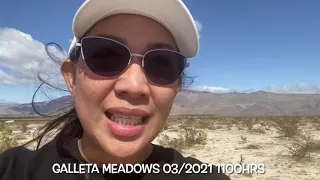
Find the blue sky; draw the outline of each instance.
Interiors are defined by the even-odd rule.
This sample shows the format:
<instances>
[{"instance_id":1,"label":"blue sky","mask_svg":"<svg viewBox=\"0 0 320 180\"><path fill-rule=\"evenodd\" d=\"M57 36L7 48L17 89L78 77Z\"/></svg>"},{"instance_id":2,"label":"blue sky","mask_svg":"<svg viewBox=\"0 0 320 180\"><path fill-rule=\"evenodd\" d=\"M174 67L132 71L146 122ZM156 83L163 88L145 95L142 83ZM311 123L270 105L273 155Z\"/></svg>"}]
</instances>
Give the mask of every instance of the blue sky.
<instances>
[{"instance_id":1,"label":"blue sky","mask_svg":"<svg viewBox=\"0 0 320 180\"><path fill-rule=\"evenodd\" d=\"M191 65L188 70L189 75L196 77L193 88L210 90L214 92L219 91L228 92L232 90L238 91L253 90L262 90L278 92L302 92L320 93L320 83L320 1L314 0L270 0L266 1L250 0L184 0L186 4L197 21L201 23L200 54L195 58L190 60ZM84 0L77 0L68 1L62 0L49 1L37 0L23 1L13 0L5 0L0 3L0 29L0 57L3 50L10 51L9 47L3 45L10 39L3 38L3 31L9 31L3 27L15 29L19 32L32 36L32 40L42 43L55 42L67 50L72 36L71 25L74 14ZM12 75L9 67L0 59L0 100L19 102L30 102L33 89L26 85L13 85L1 79ZM15 58L16 61L24 61L24 59L19 60Z\"/></svg>"}]
</instances>

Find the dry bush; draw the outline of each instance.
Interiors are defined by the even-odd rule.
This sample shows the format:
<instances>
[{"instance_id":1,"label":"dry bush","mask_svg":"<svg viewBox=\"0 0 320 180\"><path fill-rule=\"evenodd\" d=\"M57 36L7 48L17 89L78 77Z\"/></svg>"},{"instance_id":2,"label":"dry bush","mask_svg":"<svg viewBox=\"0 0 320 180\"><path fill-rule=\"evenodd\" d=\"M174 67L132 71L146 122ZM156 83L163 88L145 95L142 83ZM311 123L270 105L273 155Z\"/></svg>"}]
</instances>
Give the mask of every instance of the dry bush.
<instances>
[{"instance_id":1,"label":"dry bush","mask_svg":"<svg viewBox=\"0 0 320 180\"><path fill-rule=\"evenodd\" d=\"M0 123L0 152L2 152L10 148L14 147L18 145L17 139L15 137L11 137L12 135L12 130L7 126L3 123Z\"/></svg>"},{"instance_id":2,"label":"dry bush","mask_svg":"<svg viewBox=\"0 0 320 180\"><path fill-rule=\"evenodd\" d=\"M317 123L315 126L317 131L320 131L320 123Z\"/></svg>"},{"instance_id":3,"label":"dry bush","mask_svg":"<svg viewBox=\"0 0 320 180\"><path fill-rule=\"evenodd\" d=\"M185 119L184 121L183 119L179 125L179 128L184 128L190 126L194 126L195 125L195 121L192 119Z\"/></svg>"},{"instance_id":4,"label":"dry bush","mask_svg":"<svg viewBox=\"0 0 320 180\"><path fill-rule=\"evenodd\" d=\"M314 117L310 118L311 121L315 124L320 124L320 117Z\"/></svg>"},{"instance_id":5,"label":"dry bush","mask_svg":"<svg viewBox=\"0 0 320 180\"><path fill-rule=\"evenodd\" d=\"M260 125L262 126L266 126L269 125L265 122L260 122Z\"/></svg>"},{"instance_id":6,"label":"dry bush","mask_svg":"<svg viewBox=\"0 0 320 180\"><path fill-rule=\"evenodd\" d=\"M320 140L316 141L315 140L313 146L311 150L313 152L320 152Z\"/></svg>"},{"instance_id":7,"label":"dry bush","mask_svg":"<svg viewBox=\"0 0 320 180\"><path fill-rule=\"evenodd\" d=\"M29 123L23 122L19 124L19 129L23 132L21 133L26 133L28 130L28 126L27 128L28 124Z\"/></svg>"},{"instance_id":8,"label":"dry bush","mask_svg":"<svg viewBox=\"0 0 320 180\"><path fill-rule=\"evenodd\" d=\"M183 120L179 119L168 119L163 126L163 129L162 127L161 132L165 131L169 131L167 130L175 132L175 128L179 127L176 125L182 124L183 122Z\"/></svg>"},{"instance_id":9,"label":"dry bush","mask_svg":"<svg viewBox=\"0 0 320 180\"><path fill-rule=\"evenodd\" d=\"M179 151L181 151L184 147L184 145L183 138L179 137L180 138L171 138L167 135L165 134L161 134L158 140L158 142L161 146L171 148L173 148Z\"/></svg>"},{"instance_id":10,"label":"dry bush","mask_svg":"<svg viewBox=\"0 0 320 180\"><path fill-rule=\"evenodd\" d=\"M195 128L202 129L214 130L217 128L214 125L214 121L211 119L195 119L197 120L193 120L192 124L193 124Z\"/></svg>"},{"instance_id":11,"label":"dry bush","mask_svg":"<svg viewBox=\"0 0 320 180\"><path fill-rule=\"evenodd\" d=\"M168 135L164 134L160 135L159 139L158 140L159 145L166 147L173 148L180 151L180 150L188 148L190 148L195 145L205 145L207 141L207 133L202 130L199 130L197 129L193 126L188 126L190 127L185 127L179 130L178 134L178 138L170 138Z\"/></svg>"},{"instance_id":12,"label":"dry bush","mask_svg":"<svg viewBox=\"0 0 320 180\"><path fill-rule=\"evenodd\" d=\"M240 136L240 137L242 141L240 142L245 143L247 142L247 137L243 136Z\"/></svg>"},{"instance_id":13,"label":"dry bush","mask_svg":"<svg viewBox=\"0 0 320 180\"><path fill-rule=\"evenodd\" d=\"M266 134L265 128L264 130L262 127L260 127L256 129L252 129L251 132L259 134Z\"/></svg>"},{"instance_id":14,"label":"dry bush","mask_svg":"<svg viewBox=\"0 0 320 180\"><path fill-rule=\"evenodd\" d=\"M207 140L207 133L202 130L197 130L196 128L192 127L188 127L179 132L179 135L182 137L184 137L184 141L187 147L190 147L194 145L195 144L205 145Z\"/></svg>"},{"instance_id":15,"label":"dry bush","mask_svg":"<svg viewBox=\"0 0 320 180\"><path fill-rule=\"evenodd\" d=\"M237 118L235 118L231 120L231 124L236 125L240 122L239 121Z\"/></svg>"},{"instance_id":16,"label":"dry bush","mask_svg":"<svg viewBox=\"0 0 320 180\"><path fill-rule=\"evenodd\" d=\"M293 142L288 146L285 147L287 148L289 153L294 157L299 159L304 158L309 158L311 154L311 152L318 148L318 146L315 142L311 137L312 136L308 135L300 133L300 134L293 137Z\"/></svg>"},{"instance_id":17,"label":"dry bush","mask_svg":"<svg viewBox=\"0 0 320 180\"><path fill-rule=\"evenodd\" d=\"M251 144L245 147L243 148L246 149L260 149L260 146L258 145Z\"/></svg>"},{"instance_id":18,"label":"dry bush","mask_svg":"<svg viewBox=\"0 0 320 180\"><path fill-rule=\"evenodd\" d=\"M251 130L253 128L254 122L253 124L253 119L249 118L245 118L241 120L241 122L242 126L247 127L248 130Z\"/></svg>"},{"instance_id":19,"label":"dry bush","mask_svg":"<svg viewBox=\"0 0 320 180\"><path fill-rule=\"evenodd\" d=\"M254 124L252 119L249 119L245 121L245 124L249 131L250 130L252 129Z\"/></svg>"},{"instance_id":20,"label":"dry bush","mask_svg":"<svg viewBox=\"0 0 320 180\"><path fill-rule=\"evenodd\" d=\"M240 161L239 159L238 164L240 164L244 166L246 166L244 162L245 158L243 155L240 155ZM245 171L242 173L241 174L248 177L252 177L252 174L247 172L248 171Z\"/></svg>"},{"instance_id":21,"label":"dry bush","mask_svg":"<svg viewBox=\"0 0 320 180\"><path fill-rule=\"evenodd\" d=\"M22 134L19 134L15 136L15 139L18 140L23 140L27 138Z\"/></svg>"},{"instance_id":22,"label":"dry bush","mask_svg":"<svg viewBox=\"0 0 320 180\"><path fill-rule=\"evenodd\" d=\"M285 137L294 137L294 136L299 134L300 132L298 126L299 120L295 118L282 118L280 119L274 120L275 124L274 126L279 134Z\"/></svg>"},{"instance_id":23,"label":"dry bush","mask_svg":"<svg viewBox=\"0 0 320 180\"><path fill-rule=\"evenodd\" d=\"M227 124L227 128L226 126L227 130L232 130L233 124L229 123L231 124Z\"/></svg>"},{"instance_id":24,"label":"dry bush","mask_svg":"<svg viewBox=\"0 0 320 180\"><path fill-rule=\"evenodd\" d=\"M239 130L243 130L243 128L244 130L243 125L239 124L236 124L236 126L238 129Z\"/></svg>"},{"instance_id":25,"label":"dry bush","mask_svg":"<svg viewBox=\"0 0 320 180\"><path fill-rule=\"evenodd\" d=\"M243 164L244 163L244 159L243 155L240 155L240 161L239 159L238 164Z\"/></svg>"}]
</instances>

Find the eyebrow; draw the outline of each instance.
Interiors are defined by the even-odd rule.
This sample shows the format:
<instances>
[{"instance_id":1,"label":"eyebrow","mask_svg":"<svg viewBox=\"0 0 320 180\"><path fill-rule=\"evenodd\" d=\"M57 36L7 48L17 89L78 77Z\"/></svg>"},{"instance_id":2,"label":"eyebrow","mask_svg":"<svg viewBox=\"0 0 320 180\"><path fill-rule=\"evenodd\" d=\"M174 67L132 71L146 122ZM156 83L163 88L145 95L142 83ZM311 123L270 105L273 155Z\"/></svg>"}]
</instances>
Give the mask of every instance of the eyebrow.
<instances>
[{"instance_id":1,"label":"eyebrow","mask_svg":"<svg viewBox=\"0 0 320 180\"><path fill-rule=\"evenodd\" d=\"M150 44L148 47L149 50L156 49L166 49L173 50L173 51L177 49L178 48L174 48L172 45L164 43L152 43L154 44ZM111 39L119 42L126 45L127 44L125 39L112 35L106 34L96 34L95 36L103 37Z\"/></svg>"},{"instance_id":2,"label":"eyebrow","mask_svg":"<svg viewBox=\"0 0 320 180\"><path fill-rule=\"evenodd\" d=\"M126 41L123 39L119 37L113 35L103 34L96 34L98 35L94 35L96 36L108 38L119 42L123 44L126 44Z\"/></svg>"},{"instance_id":3,"label":"eyebrow","mask_svg":"<svg viewBox=\"0 0 320 180\"><path fill-rule=\"evenodd\" d=\"M155 43L153 44L152 44L149 46L151 50L152 49L164 49L175 50L171 45L164 43Z\"/></svg>"}]
</instances>

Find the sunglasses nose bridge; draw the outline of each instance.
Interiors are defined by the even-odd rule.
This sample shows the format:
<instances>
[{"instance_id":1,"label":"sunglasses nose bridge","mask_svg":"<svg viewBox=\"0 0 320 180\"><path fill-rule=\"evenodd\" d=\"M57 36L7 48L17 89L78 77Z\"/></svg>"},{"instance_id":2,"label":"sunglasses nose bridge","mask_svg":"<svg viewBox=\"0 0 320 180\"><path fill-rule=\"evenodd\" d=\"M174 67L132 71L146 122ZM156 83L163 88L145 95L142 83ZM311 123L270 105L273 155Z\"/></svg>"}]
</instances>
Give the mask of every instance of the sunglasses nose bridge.
<instances>
[{"instance_id":1,"label":"sunglasses nose bridge","mask_svg":"<svg viewBox=\"0 0 320 180\"><path fill-rule=\"evenodd\" d=\"M138 57L142 58L142 67L144 67L144 56L140 54L133 53L132 52L131 57ZM131 62L131 59L130 60ZM129 63L130 63L130 62L129 61Z\"/></svg>"}]
</instances>

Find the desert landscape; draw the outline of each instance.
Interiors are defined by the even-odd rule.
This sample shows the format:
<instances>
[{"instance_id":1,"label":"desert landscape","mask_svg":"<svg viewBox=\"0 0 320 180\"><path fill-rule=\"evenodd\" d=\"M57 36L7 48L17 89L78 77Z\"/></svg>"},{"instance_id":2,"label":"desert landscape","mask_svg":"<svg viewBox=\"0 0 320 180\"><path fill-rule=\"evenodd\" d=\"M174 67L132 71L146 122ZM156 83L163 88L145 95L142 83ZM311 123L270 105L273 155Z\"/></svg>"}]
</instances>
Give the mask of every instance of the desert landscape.
<instances>
[{"instance_id":1,"label":"desert landscape","mask_svg":"<svg viewBox=\"0 0 320 180\"><path fill-rule=\"evenodd\" d=\"M185 156L194 157L206 163L215 164L231 164L236 165L263 164L265 173L261 174L240 173L229 173L230 179L291 180L295 179L304 180L311 180L320 179L320 94L280 94L261 91L249 93L213 93L202 91L184 90L176 96L170 116L162 131L152 143L177 149ZM17 104L5 102L0 102L0 152L10 147L17 146L31 139L37 133L37 129L44 123L51 120L51 118L46 119L36 113L33 108L31 103L23 104ZM62 108L72 108L70 96L65 96L49 101L36 103L41 113L49 114ZM27 148L33 149L34 145Z\"/></svg>"},{"instance_id":2,"label":"desert landscape","mask_svg":"<svg viewBox=\"0 0 320 180\"><path fill-rule=\"evenodd\" d=\"M240 173L242 174L232 173L228 175L233 179L288 180L298 179L301 180L312 180L319 179L320 173L320 116L273 116L265 117L215 116L171 116L168 120L161 133L152 143L177 149L185 156L189 156L197 158L205 163L218 164L264 164L265 173L260 174ZM11 147L17 146L31 139L35 134L40 126L51 119L31 118L17 119L3 118L0 122L0 152ZM28 148L32 149L36 146L29 146Z\"/></svg>"}]
</instances>

